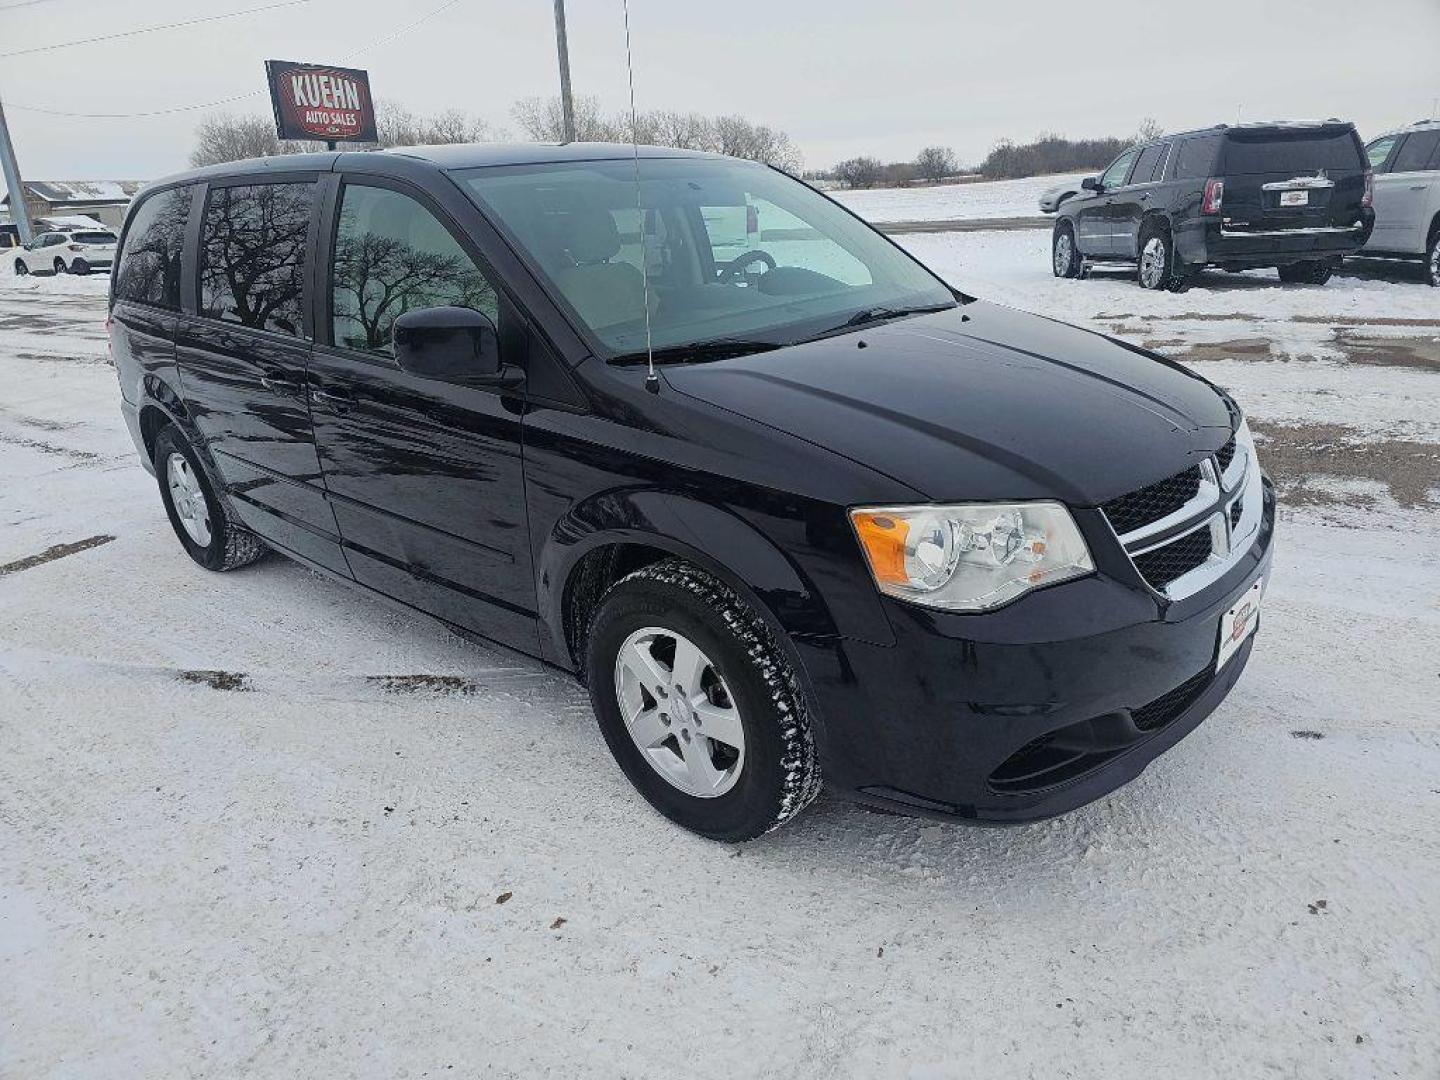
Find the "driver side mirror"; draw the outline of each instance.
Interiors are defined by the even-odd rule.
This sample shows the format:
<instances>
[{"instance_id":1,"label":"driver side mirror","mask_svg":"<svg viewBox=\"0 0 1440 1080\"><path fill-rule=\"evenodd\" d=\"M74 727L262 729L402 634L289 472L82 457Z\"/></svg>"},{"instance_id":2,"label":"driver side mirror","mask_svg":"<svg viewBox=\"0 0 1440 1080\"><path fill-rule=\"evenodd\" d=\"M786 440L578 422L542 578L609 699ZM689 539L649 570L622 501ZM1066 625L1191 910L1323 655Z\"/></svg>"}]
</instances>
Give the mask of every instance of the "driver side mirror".
<instances>
[{"instance_id":1,"label":"driver side mirror","mask_svg":"<svg viewBox=\"0 0 1440 1080\"><path fill-rule=\"evenodd\" d=\"M1081 182L1081 186L1083 190L1099 192L1103 190L1103 185L1099 176L1087 176Z\"/></svg>"},{"instance_id":2,"label":"driver side mirror","mask_svg":"<svg viewBox=\"0 0 1440 1080\"><path fill-rule=\"evenodd\" d=\"M487 315L470 308L442 306L408 310L396 320L393 336L395 358L401 369L419 377L461 383L507 386L516 385L523 377L518 370L501 364L497 327Z\"/></svg>"}]
</instances>

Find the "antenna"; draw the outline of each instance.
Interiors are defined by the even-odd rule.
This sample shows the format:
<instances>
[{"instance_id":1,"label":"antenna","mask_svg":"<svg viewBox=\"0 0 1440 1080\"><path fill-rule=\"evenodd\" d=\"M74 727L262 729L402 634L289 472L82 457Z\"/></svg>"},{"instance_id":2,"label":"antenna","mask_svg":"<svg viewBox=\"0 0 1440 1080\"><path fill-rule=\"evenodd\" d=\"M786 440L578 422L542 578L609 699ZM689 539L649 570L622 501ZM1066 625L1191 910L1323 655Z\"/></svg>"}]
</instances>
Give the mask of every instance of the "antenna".
<instances>
[{"instance_id":1,"label":"antenna","mask_svg":"<svg viewBox=\"0 0 1440 1080\"><path fill-rule=\"evenodd\" d=\"M636 205L639 218L640 244L640 255L643 289L646 338L647 372L645 387L652 393L658 393L659 381L654 368L648 275L648 252L646 246L646 217L642 202L639 149L638 142L638 120L636 111L628 0L622 0L624 16L627 67L629 85L632 145L634 162Z\"/></svg>"}]
</instances>

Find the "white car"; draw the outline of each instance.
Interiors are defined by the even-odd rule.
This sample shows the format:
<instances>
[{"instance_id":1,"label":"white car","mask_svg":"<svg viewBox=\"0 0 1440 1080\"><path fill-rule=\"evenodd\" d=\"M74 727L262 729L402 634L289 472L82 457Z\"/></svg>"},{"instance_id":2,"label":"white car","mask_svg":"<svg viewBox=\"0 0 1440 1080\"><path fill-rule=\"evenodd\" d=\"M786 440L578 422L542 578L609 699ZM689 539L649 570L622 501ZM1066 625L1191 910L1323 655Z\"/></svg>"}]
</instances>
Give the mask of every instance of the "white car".
<instances>
[{"instance_id":1,"label":"white car","mask_svg":"<svg viewBox=\"0 0 1440 1080\"><path fill-rule=\"evenodd\" d=\"M87 274L95 270L108 271L113 263L117 241L115 233L99 229L86 230L54 231L40 233L14 258L14 272L18 276L34 273L64 273Z\"/></svg>"},{"instance_id":2,"label":"white car","mask_svg":"<svg viewBox=\"0 0 1440 1080\"><path fill-rule=\"evenodd\" d=\"M1371 142L1365 150L1374 176L1373 202L1376 218L1372 233L1360 255L1424 261L1426 278L1431 286L1440 287L1440 120L1428 120L1385 135Z\"/></svg>"},{"instance_id":3,"label":"white car","mask_svg":"<svg viewBox=\"0 0 1440 1080\"><path fill-rule=\"evenodd\" d=\"M1051 188L1042 193L1038 201L1040 210L1044 213L1055 213L1066 200L1080 193L1081 189L1080 178L1076 178Z\"/></svg>"}]
</instances>

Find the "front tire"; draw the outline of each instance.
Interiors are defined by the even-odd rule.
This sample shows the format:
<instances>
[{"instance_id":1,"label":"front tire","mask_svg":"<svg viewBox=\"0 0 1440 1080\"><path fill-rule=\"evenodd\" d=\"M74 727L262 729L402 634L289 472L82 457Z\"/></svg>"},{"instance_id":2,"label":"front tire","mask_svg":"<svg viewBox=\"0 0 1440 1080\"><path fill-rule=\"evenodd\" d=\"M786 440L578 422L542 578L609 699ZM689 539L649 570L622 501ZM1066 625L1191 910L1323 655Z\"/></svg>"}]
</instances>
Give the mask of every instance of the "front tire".
<instances>
[{"instance_id":1,"label":"front tire","mask_svg":"<svg viewBox=\"0 0 1440 1080\"><path fill-rule=\"evenodd\" d=\"M1052 272L1056 278L1073 279L1081 277L1083 260L1078 250L1073 227L1067 222L1061 222L1056 225L1052 235Z\"/></svg>"},{"instance_id":2,"label":"front tire","mask_svg":"<svg viewBox=\"0 0 1440 1080\"><path fill-rule=\"evenodd\" d=\"M27 276L29 273L28 265L21 259L16 259L14 265L14 272L17 277Z\"/></svg>"},{"instance_id":3,"label":"front tire","mask_svg":"<svg viewBox=\"0 0 1440 1080\"><path fill-rule=\"evenodd\" d=\"M764 622L735 592L715 578L680 560L669 559L636 571L612 586L598 606L586 639L586 676L599 727L615 760L638 791L655 809L685 828L716 841L737 842L755 838L787 822L812 802L821 784L807 706L793 670Z\"/></svg>"},{"instance_id":4,"label":"front tire","mask_svg":"<svg viewBox=\"0 0 1440 1080\"><path fill-rule=\"evenodd\" d=\"M1324 285L1330 278L1334 269L1333 264L1316 260L1308 260L1301 262L1279 267L1278 272L1281 282L1290 284Z\"/></svg>"},{"instance_id":5,"label":"front tire","mask_svg":"<svg viewBox=\"0 0 1440 1080\"><path fill-rule=\"evenodd\" d=\"M1440 288L1440 228L1437 228L1431 236L1427 246L1425 266L1426 270L1426 278L1430 286Z\"/></svg>"},{"instance_id":6,"label":"front tire","mask_svg":"<svg viewBox=\"0 0 1440 1080\"><path fill-rule=\"evenodd\" d=\"M52 269L55 276L60 276L67 273L66 265L63 260L57 257L54 261Z\"/></svg>"},{"instance_id":7,"label":"front tire","mask_svg":"<svg viewBox=\"0 0 1440 1080\"><path fill-rule=\"evenodd\" d=\"M254 562L268 551L255 535L239 525L195 450L177 427L169 424L156 437L153 460L163 503L177 537L191 558L205 569L220 572L236 569Z\"/></svg>"}]
</instances>

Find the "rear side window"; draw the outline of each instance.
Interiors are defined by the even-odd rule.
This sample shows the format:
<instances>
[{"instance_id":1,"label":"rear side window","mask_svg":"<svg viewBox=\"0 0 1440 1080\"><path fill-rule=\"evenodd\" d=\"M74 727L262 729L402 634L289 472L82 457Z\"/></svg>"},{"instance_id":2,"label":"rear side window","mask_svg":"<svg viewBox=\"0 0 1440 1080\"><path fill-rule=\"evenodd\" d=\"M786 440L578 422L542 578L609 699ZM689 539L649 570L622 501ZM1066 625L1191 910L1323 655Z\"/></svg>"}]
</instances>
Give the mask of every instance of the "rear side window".
<instances>
[{"instance_id":1,"label":"rear side window","mask_svg":"<svg viewBox=\"0 0 1440 1080\"><path fill-rule=\"evenodd\" d=\"M1162 143L1145 147L1142 151L1130 179L1130 184L1140 184L1149 182L1160 177L1154 175L1156 170L1162 163L1165 155L1166 145Z\"/></svg>"},{"instance_id":2,"label":"rear side window","mask_svg":"<svg viewBox=\"0 0 1440 1080\"><path fill-rule=\"evenodd\" d=\"M115 295L117 300L146 303L178 311L180 307L180 287L185 233L192 196L192 187L181 187L154 193L133 212L116 274ZM104 234L107 242L114 242L108 234Z\"/></svg>"},{"instance_id":3,"label":"rear side window","mask_svg":"<svg viewBox=\"0 0 1440 1080\"><path fill-rule=\"evenodd\" d=\"M1390 135L1374 141L1366 147L1366 156L1369 167L1374 170L1380 170L1389 156L1391 151L1401 136L1397 135Z\"/></svg>"},{"instance_id":4,"label":"rear side window","mask_svg":"<svg viewBox=\"0 0 1440 1080\"><path fill-rule=\"evenodd\" d=\"M1176 179L1205 179L1215 174L1215 166L1221 139L1217 134L1188 139L1179 143L1177 151L1177 160L1174 174Z\"/></svg>"},{"instance_id":5,"label":"rear side window","mask_svg":"<svg viewBox=\"0 0 1440 1080\"><path fill-rule=\"evenodd\" d=\"M212 188L208 194L202 226L200 260L200 313L207 317L250 327L300 336L303 324L303 285L306 249L314 192L314 183L281 183Z\"/></svg>"},{"instance_id":6,"label":"rear side window","mask_svg":"<svg viewBox=\"0 0 1440 1080\"><path fill-rule=\"evenodd\" d=\"M1224 172L1230 174L1283 173L1293 176L1313 174L1319 170L1360 171L1364 166L1358 142L1351 129L1286 131L1231 132L1227 141L1224 159Z\"/></svg>"},{"instance_id":7,"label":"rear side window","mask_svg":"<svg viewBox=\"0 0 1440 1080\"><path fill-rule=\"evenodd\" d=\"M498 294L467 253L435 216L414 199L390 189L347 184L344 190L336 235L332 281L333 338L335 345L392 357L393 326L399 316L412 309L439 306L467 307L485 313L494 321L499 322Z\"/></svg>"},{"instance_id":8,"label":"rear side window","mask_svg":"<svg viewBox=\"0 0 1440 1080\"><path fill-rule=\"evenodd\" d=\"M1423 171L1440 167L1440 160L1437 160L1437 147L1440 147L1440 130L1435 131L1413 132L1406 137L1405 141L1400 147L1390 171L1397 172Z\"/></svg>"}]
</instances>

